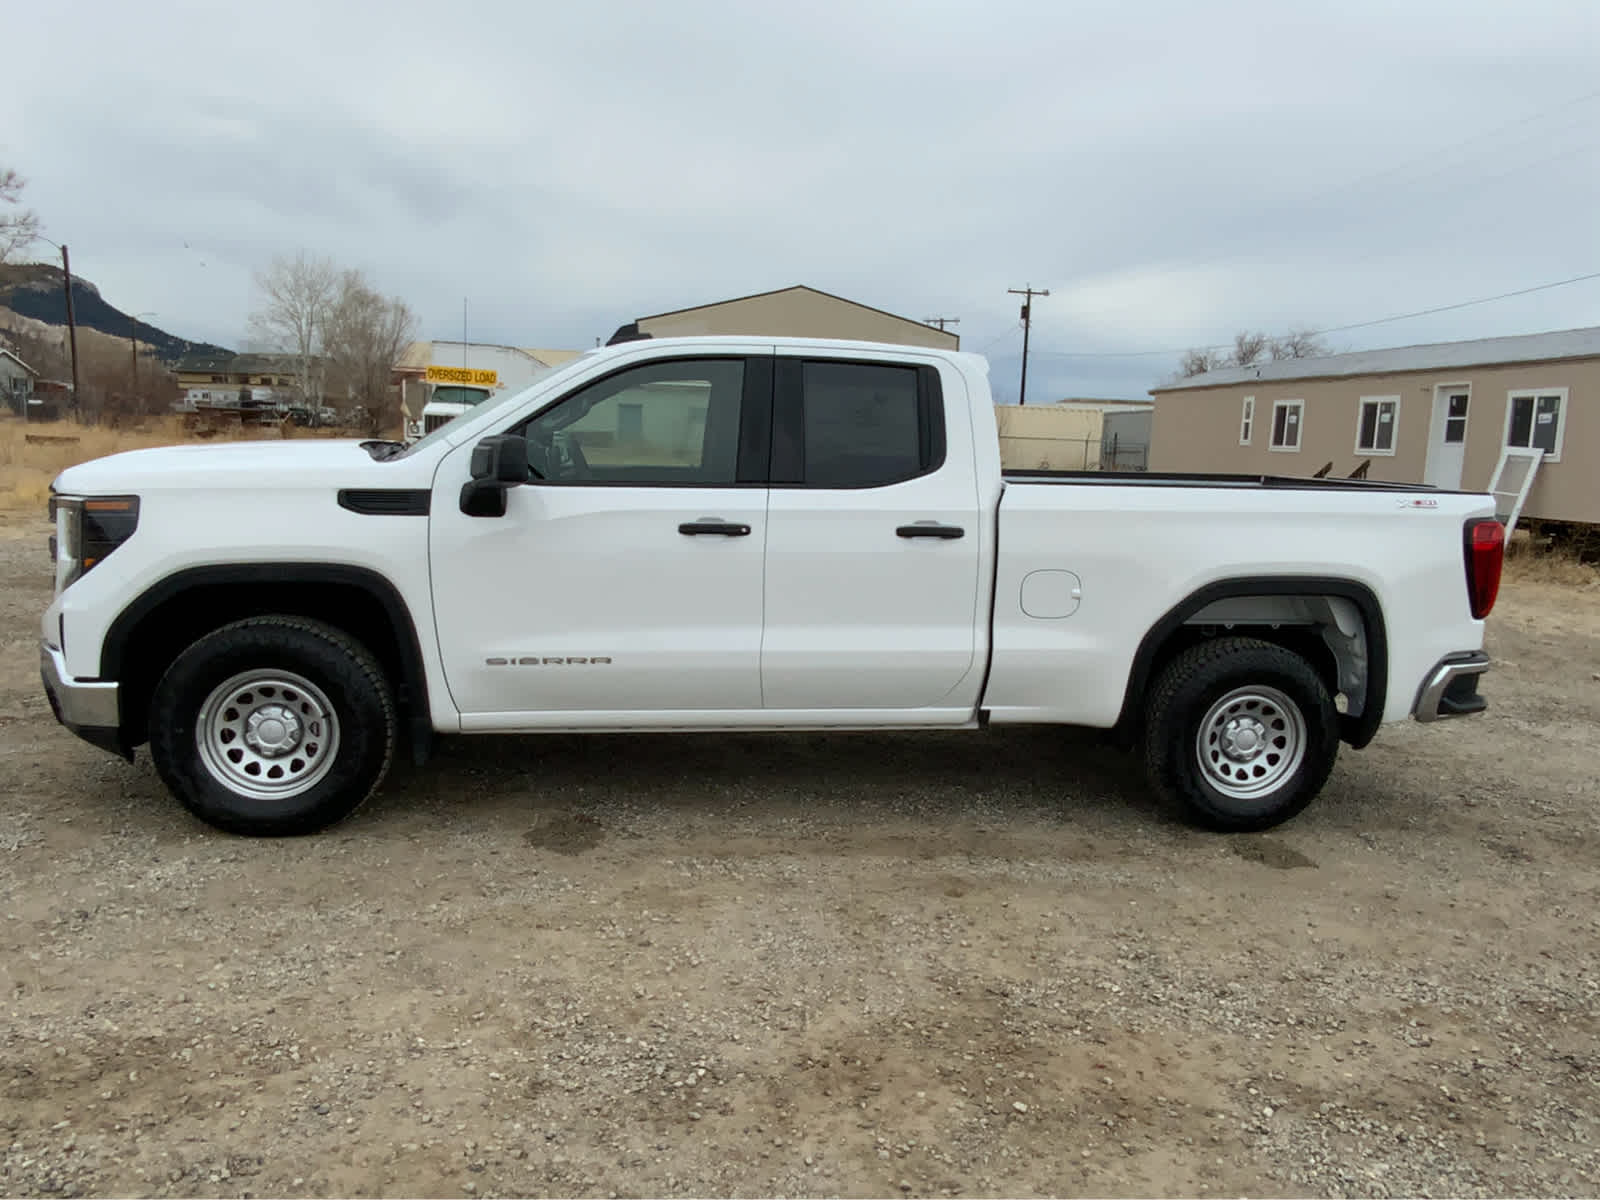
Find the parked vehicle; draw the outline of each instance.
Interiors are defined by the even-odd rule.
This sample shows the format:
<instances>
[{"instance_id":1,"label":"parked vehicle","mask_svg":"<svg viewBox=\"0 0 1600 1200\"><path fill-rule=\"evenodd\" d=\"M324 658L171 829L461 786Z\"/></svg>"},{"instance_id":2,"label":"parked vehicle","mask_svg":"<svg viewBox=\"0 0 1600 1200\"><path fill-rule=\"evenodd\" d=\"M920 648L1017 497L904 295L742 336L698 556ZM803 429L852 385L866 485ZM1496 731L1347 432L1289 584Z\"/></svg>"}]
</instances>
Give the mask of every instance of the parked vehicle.
<instances>
[{"instance_id":1,"label":"parked vehicle","mask_svg":"<svg viewBox=\"0 0 1600 1200\"><path fill-rule=\"evenodd\" d=\"M1046 722L1104 729L1141 748L1154 789L1195 819L1222 830L1260 830L1298 813L1324 786L1341 742L1363 748L1385 723L1479 713L1484 621L1497 596L1503 537L1487 497L1392 484L1258 477L1001 472L986 363L975 355L868 343L720 337L632 342L588 353L521 392L482 405L416 443L301 441L139 450L69 468L54 484L56 594L43 619L42 675L58 719L92 743L128 757L146 742L165 784L197 817L241 834L307 833L344 817L378 786L399 746L424 762L435 734L567 731L941 729Z\"/></svg>"},{"instance_id":2,"label":"parked vehicle","mask_svg":"<svg viewBox=\"0 0 1600 1200\"><path fill-rule=\"evenodd\" d=\"M484 387L442 384L433 386L430 396L422 411L421 418L422 433L431 432L489 399L493 394L491 389Z\"/></svg>"}]
</instances>

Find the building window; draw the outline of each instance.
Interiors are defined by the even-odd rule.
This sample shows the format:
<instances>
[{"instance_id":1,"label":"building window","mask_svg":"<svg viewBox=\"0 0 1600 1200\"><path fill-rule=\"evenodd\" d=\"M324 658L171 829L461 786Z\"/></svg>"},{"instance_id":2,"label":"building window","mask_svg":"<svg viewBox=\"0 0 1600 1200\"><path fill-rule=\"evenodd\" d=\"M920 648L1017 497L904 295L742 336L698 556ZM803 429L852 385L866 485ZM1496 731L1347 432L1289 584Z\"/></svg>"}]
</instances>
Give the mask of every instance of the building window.
<instances>
[{"instance_id":1,"label":"building window","mask_svg":"<svg viewBox=\"0 0 1600 1200\"><path fill-rule=\"evenodd\" d=\"M1359 409L1356 452L1377 455L1391 455L1395 454L1399 401L1399 396L1362 397Z\"/></svg>"},{"instance_id":2,"label":"building window","mask_svg":"<svg viewBox=\"0 0 1600 1200\"><path fill-rule=\"evenodd\" d=\"M1297 452L1301 445L1302 420L1304 400L1279 400L1274 403L1271 445L1271 450Z\"/></svg>"},{"instance_id":3,"label":"building window","mask_svg":"<svg viewBox=\"0 0 1600 1200\"><path fill-rule=\"evenodd\" d=\"M1255 408L1255 396L1247 396L1243 398L1239 444L1243 445L1251 444L1253 436L1253 427Z\"/></svg>"},{"instance_id":4,"label":"building window","mask_svg":"<svg viewBox=\"0 0 1600 1200\"><path fill-rule=\"evenodd\" d=\"M1443 443L1449 445L1463 445L1465 441L1469 402L1469 393L1461 392L1448 394Z\"/></svg>"},{"instance_id":5,"label":"building window","mask_svg":"<svg viewBox=\"0 0 1600 1200\"><path fill-rule=\"evenodd\" d=\"M1542 449L1548 462L1559 461L1564 431L1564 416L1568 393L1566 388L1551 388L1509 393L1505 446L1515 448Z\"/></svg>"}]
</instances>

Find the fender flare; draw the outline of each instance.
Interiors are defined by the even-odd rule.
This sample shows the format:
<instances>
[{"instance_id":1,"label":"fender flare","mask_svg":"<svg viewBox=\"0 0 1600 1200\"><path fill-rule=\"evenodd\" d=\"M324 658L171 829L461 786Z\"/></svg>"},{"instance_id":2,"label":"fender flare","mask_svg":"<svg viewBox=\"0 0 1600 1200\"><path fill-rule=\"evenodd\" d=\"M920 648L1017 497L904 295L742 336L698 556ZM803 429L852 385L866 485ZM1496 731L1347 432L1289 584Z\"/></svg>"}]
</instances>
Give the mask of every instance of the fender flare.
<instances>
[{"instance_id":1,"label":"fender flare","mask_svg":"<svg viewBox=\"0 0 1600 1200\"><path fill-rule=\"evenodd\" d=\"M206 565L182 569L158 580L126 605L111 623L102 642L98 679L119 682L127 662L130 639L143 622L164 606L188 591L217 586L320 584L355 588L377 602L389 623L397 654L398 682L405 690L413 752L420 759L428 754L433 738L426 671L415 622L397 587L389 578L370 568L331 563L301 562Z\"/></svg>"},{"instance_id":2,"label":"fender flare","mask_svg":"<svg viewBox=\"0 0 1600 1200\"><path fill-rule=\"evenodd\" d=\"M1389 659L1386 628L1381 605L1369 585L1347 578L1314 576L1261 576L1221 579L1195 590L1165 613L1144 635L1134 656L1116 729L1129 732L1140 718L1141 700L1149 688L1156 661L1164 644L1194 615L1216 601L1247 596L1287 596L1326 595L1351 601L1363 619L1368 649L1367 688L1360 717L1340 716L1340 738L1357 750L1370 743L1382 723L1387 696Z\"/></svg>"}]
</instances>

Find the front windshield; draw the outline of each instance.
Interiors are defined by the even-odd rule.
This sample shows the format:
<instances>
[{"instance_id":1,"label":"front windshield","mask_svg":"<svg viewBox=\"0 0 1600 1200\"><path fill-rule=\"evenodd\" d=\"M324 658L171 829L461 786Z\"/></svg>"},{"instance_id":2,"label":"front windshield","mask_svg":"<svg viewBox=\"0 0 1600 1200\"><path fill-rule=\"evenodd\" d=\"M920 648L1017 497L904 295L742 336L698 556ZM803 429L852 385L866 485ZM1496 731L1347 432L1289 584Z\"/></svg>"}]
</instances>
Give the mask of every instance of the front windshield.
<instances>
[{"instance_id":1,"label":"front windshield","mask_svg":"<svg viewBox=\"0 0 1600 1200\"><path fill-rule=\"evenodd\" d=\"M490 398L492 393L488 389L456 385L436 385L429 398L429 403L457 404L469 406L475 406Z\"/></svg>"},{"instance_id":2,"label":"front windshield","mask_svg":"<svg viewBox=\"0 0 1600 1200\"><path fill-rule=\"evenodd\" d=\"M592 351L587 351L543 376L528 387L498 396L487 397L484 402L439 427L410 445L404 452L405 456L448 440L453 426L465 419L473 419L505 408L520 401L532 388L545 386L587 366ZM436 389L434 398L439 399Z\"/></svg>"}]
</instances>

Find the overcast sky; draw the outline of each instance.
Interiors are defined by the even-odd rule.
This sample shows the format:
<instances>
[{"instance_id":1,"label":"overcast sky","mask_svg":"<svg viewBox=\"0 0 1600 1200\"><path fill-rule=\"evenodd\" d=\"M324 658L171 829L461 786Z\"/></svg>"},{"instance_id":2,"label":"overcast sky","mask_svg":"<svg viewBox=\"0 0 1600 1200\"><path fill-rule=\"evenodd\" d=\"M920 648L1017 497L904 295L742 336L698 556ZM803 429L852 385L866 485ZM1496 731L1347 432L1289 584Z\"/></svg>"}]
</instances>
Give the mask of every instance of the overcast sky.
<instances>
[{"instance_id":1,"label":"overcast sky","mask_svg":"<svg viewBox=\"0 0 1600 1200\"><path fill-rule=\"evenodd\" d=\"M1035 307L1029 398L1137 395L1172 372L1177 356L1091 357L1226 341L1237 328L1334 327L1600 272L1600 4L1593 0L1283 3L866 3L860 0L616 3L277 1L267 4L80 1L6 6L0 159L29 177L27 200L112 303L180 336L238 346L252 303L252 272L302 248L360 268L419 311L425 337L459 338L464 298L472 340L583 348L637 316L802 282L915 318L959 316L963 347L990 354L998 396L1014 402L1022 336L1010 287L1049 287ZM1340 349L1600 324L1600 279L1505 301L1331 336Z\"/></svg>"}]
</instances>

